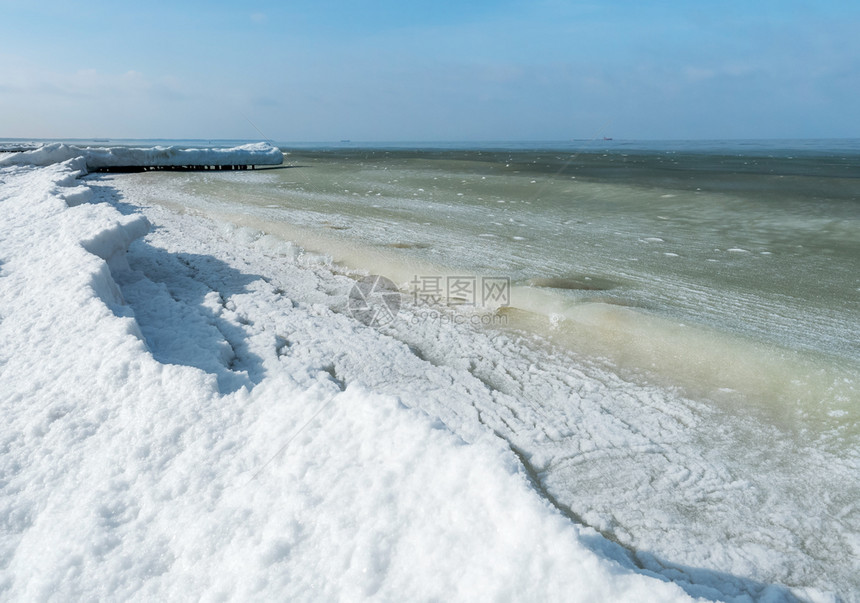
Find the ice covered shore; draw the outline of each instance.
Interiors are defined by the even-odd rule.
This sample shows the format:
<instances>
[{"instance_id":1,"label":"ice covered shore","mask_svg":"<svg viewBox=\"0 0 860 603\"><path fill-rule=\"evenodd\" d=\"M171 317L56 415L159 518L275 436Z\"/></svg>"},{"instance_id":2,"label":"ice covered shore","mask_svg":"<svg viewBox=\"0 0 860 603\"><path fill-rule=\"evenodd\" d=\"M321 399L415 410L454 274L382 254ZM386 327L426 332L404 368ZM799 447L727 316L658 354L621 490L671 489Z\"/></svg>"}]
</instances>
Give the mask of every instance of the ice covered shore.
<instances>
[{"instance_id":1,"label":"ice covered shore","mask_svg":"<svg viewBox=\"0 0 860 603\"><path fill-rule=\"evenodd\" d=\"M268 277L252 273L239 257L232 262L149 244L149 220L131 210L125 215L77 180L85 164L79 157L41 166L0 166L0 406L4 419L0 434L0 592L5 600L86 599L314 599L648 601L688 600L688 595L673 583L634 568L622 550L593 531L570 522L538 495L509 446L489 433L474 432L468 445L437 419L415 409L414 402L429 386L417 379L409 396L397 396L343 378L337 357L320 358L307 337L338 338L358 349L372 347L391 357L386 371L408 370L398 359L406 348L319 304L294 302Z\"/></svg>"},{"instance_id":2,"label":"ice covered shore","mask_svg":"<svg viewBox=\"0 0 860 603\"><path fill-rule=\"evenodd\" d=\"M230 148L198 148L162 147L139 148L122 146L106 147L79 147L62 143L51 143L5 157L0 156L0 165L31 165L44 166L76 158L83 158L87 169L91 171L109 168L202 166L263 165L279 165L283 163L283 154L279 149L266 143L252 143Z\"/></svg>"}]
</instances>

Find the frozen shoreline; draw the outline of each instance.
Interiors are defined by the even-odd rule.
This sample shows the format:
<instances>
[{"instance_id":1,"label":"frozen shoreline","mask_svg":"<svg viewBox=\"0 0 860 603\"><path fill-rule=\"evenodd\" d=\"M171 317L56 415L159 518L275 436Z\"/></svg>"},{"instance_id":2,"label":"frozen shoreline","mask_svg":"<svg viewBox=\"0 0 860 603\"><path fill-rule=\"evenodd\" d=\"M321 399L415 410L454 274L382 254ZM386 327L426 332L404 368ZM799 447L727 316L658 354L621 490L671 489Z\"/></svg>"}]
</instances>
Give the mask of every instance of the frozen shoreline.
<instances>
[{"instance_id":1,"label":"frozen shoreline","mask_svg":"<svg viewBox=\"0 0 860 603\"><path fill-rule=\"evenodd\" d=\"M507 440L549 495L574 518L632 549L639 563L681 582L710 585L727 596L760 596L764 584L789 584L796 595L808 600L833 600L831 595L857 592L860 565L844 552L856 549L860 512L853 502L860 496L860 463L849 416L839 420L849 428L833 428L813 415L800 421L780 420L780 412L803 414L805 408L784 395L784 407L765 408L715 403L642 379L625 379L606 365L534 338L535 332L504 332L424 319L406 295L398 319L380 329L383 334L409 346L409 353L395 354L401 363L413 355L411 369L394 374L366 371L363 366L388 366L390 359L377 350L379 342L346 354L352 343L309 337L321 358L338 358L338 371L377 390L401 394L469 440L469 429L488 430ZM156 220L176 224L175 213L164 220L155 217L162 207L193 216L181 229L182 235L207 241L224 240L231 254L241 254L261 274L282 276L276 283L295 299L312 301L342 313L353 281L342 266L332 266L341 276L320 269L318 286L287 274L293 264L310 267L309 254L283 241L295 241L276 219L267 224L247 219L266 196L266 184L278 179L262 174L179 174L156 177L132 174L102 179ZM402 382L423 382L432 395L412 396ZM210 218L210 234L192 237L190 224L204 225ZM286 221L302 207L284 212ZM213 243L211 253L224 257Z\"/></svg>"},{"instance_id":2,"label":"frozen shoreline","mask_svg":"<svg viewBox=\"0 0 860 603\"><path fill-rule=\"evenodd\" d=\"M294 344L277 338L297 327L323 338L351 330L357 345L373 333L314 304L294 303L264 279L236 269L215 258L153 247L142 240L127 257L125 249L149 227L140 214L123 215L98 197L70 208L62 196L68 191L80 200L74 161L37 169L17 167L0 169L0 290L2 294L0 405L4 414L2 574L0 588L7 599L224 597L427 598L515 597L563 600L685 600L678 586L635 572L619 551L590 530L571 524L536 495L513 454L494 437L479 434L467 447L440 422L390 396L350 382L313 355L313 347L286 352ZM129 258L165 272L165 282L153 281L128 265ZM255 326L255 318L268 316L275 324ZM125 296L140 295L132 310ZM170 337L158 338L159 328L170 330Z\"/></svg>"},{"instance_id":3,"label":"frozen shoreline","mask_svg":"<svg viewBox=\"0 0 860 603\"><path fill-rule=\"evenodd\" d=\"M579 462L604 463L593 444L629 437L599 416L573 414L582 431L549 435L541 449L532 433L505 435L521 458L491 433L528 420L522 407L506 408L515 392L506 397L493 390L498 381L470 364L466 349L460 366L450 358L449 332L431 334L449 354L444 363L426 340L420 356L404 345L402 333L379 334L334 311L332 299L342 295L350 280L333 274L319 258L297 257L295 248L273 237L156 207L137 207L135 197L118 198L112 179L88 180L93 202L63 211L56 195L71 195L76 203L87 196L59 166L37 171L3 170L7 190L17 178L41 179L56 222L117 224L89 238L88 248L108 262L89 286L99 294L89 305L110 307L92 325L124 326L100 347L87 340L85 325L70 321L61 342L24 337L2 308L4 339L26 352L4 366L3 381L27 392L2 401L7 413L16 408L22 425L43 421L42 431L80 453L107 443L111 454L94 454L87 468L98 485L101 506L123 500L121 512L104 514L91 498L74 510L92 530L79 538L103 537L117 544L89 560L91 569L128 558L136 538L160 558L173 556L158 578L147 579L140 562L133 571L107 577L138 596L162 593L182 582L186 594L199 594L227 562L254 558L231 596L323 592L331 596L498 596L600 599L663 600L684 595L675 586L636 574L629 555L591 530L571 523L539 499L519 461L539 470L559 461L549 452L566 438L582 438ZM643 552L636 563L674 577L692 595L731 600L755 597L791 598L786 589L704 570L665 565ZM196 517L175 507L202 498L193 534L209 552L192 551L193 541L167 546L171 516ZM39 494L56 503L57 492L78 492L74 478L56 478L41 489L14 497L21 507L39 508ZM81 349L88 352L25 378L22 366L38 357L54 357L48 349ZM69 559L58 558L29 571L26 585L44 581ZM331 581L322 592L301 573L326 564ZM87 398L96 400L95 417L81 433L79 415ZM142 210L158 228L123 252L134 236L143 234ZM258 492L234 492L229 482L244 483L257 472ZM203 559L197 582L182 575L191 558ZM652 402L665 421L696 421ZM21 540L38 547L39 533L19 522ZM210 531L215 521L236 528L219 541ZM580 391L613 388L580 375ZM815 600L830 600L826 592L802 588L794 593ZM0 257L0 287L16 265ZM652 394L630 398L631 419ZM278 543L268 562L259 556L269 537ZM236 541L246 547L236 556L216 543ZM703 488L714 488L712 468L703 466ZM563 407L549 424L567 430ZM103 349L128 348L128 352L106 360ZM288 526L273 515L285 510L294 515ZM653 440L640 442L663 454L670 451ZM451 547L465 551L454 564L449 557ZM321 539L314 544L299 535L308 530ZM132 459L134 479L119 465ZM40 477L52 468L49 460L35 470ZM199 468L201 458L223 472ZM21 409L23 400L35 402L38 410ZM133 500L147 500L149 517ZM595 526L605 521L597 514L586 519ZM16 311L26 317L34 306L23 305ZM624 422L623 403L612 411ZM244 515L254 518L249 526L236 519ZM58 405L61 391L73 401ZM54 258L38 250L40 263ZM123 219L107 202L129 214ZM35 394L33 383L49 384ZM120 441L104 440L107 430ZM56 180L71 187L53 189ZM31 221L43 213L32 208Z\"/></svg>"}]
</instances>

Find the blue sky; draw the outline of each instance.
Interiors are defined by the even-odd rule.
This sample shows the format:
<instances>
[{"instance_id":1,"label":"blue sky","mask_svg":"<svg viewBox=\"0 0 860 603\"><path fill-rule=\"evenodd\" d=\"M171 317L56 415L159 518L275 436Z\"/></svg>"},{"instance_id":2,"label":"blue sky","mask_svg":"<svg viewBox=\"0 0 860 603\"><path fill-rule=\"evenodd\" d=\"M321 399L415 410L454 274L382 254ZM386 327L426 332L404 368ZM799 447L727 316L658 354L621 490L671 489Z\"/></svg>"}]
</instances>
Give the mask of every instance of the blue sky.
<instances>
[{"instance_id":1,"label":"blue sky","mask_svg":"<svg viewBox=\"0 0 860 603\"><path fill-rule=\"evenodd\" d=\"M860 137L860 3L785 0L689 2L645 1L500 0L496 1L294 0L248 2L72 2L0 0L0 137L218 138L259 139L253 124L269 138L280 141L561 140L609 136L632 139Z\"/></svg>"}]
</instances>

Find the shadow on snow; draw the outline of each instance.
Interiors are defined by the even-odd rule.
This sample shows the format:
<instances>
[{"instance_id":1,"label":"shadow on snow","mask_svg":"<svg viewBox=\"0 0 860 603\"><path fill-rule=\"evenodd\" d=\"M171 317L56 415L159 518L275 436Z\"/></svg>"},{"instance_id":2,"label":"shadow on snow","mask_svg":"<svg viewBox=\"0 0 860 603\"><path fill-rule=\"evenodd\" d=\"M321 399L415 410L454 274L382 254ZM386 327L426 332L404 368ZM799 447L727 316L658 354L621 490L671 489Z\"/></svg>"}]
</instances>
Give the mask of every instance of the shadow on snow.
<instances>
[{"instance_id":1,"label":"shadow on snow","mask_svg":"<svg viewBox=\"0 0 860 603\"><path fill-rule=\"evenodd\" d=\"M211 255L167 251L151 245L144 239L139 239L130 244L127 256L130 270L113 272L113 277L120 289L125 302L131 310L149 349L155 359L162 363L195 367L216 376L220 393L231 393L243 387L251 389L263 379L264 371L261 358L249 350L249 342L251 322L236 308L235 297L249 292L248 285L263 278L259 275L243 273ZM125 215L140 213L136 206L122 202L121 196L111 187L98 184L91 179L88 183L97 193L95 200L109 202Z\"/></svg>"}]
</instances>

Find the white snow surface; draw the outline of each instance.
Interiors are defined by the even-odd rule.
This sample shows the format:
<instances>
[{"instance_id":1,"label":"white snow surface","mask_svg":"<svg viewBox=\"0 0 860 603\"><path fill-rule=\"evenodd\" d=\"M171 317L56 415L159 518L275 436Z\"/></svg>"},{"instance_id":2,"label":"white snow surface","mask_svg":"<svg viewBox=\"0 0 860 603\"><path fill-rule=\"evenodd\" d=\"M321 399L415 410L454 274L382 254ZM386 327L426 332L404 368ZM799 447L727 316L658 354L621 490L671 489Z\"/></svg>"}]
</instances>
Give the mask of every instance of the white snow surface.
<instances>
[{"instance_id":1,"label":"white snow surface","mask_svg":"<svg viewBox=\"0 0 860 603\"><path fill-rule=\"evenodd\" d=\"M121 146L105 147L79 147L62 143L50 143L31 150L15 153L5 157L0 157L0 166L23 165L45 166L82 157L88 170L112 167L248 165L279 165L283 163L283 152L266 142L247 144L230 148L183 148L172 146L160 146L145 148Z\"/></svg>"},{"instance_id":2,"label":"white snow surface","mask_svg":"<svg viewBox=\"0 0 860 603\"><path fill-rule=\"evenodd\" d=\"M199 599L664 601L689 600L687 592L662 576L635 567L625 550L564 516L540 494L509 445L476 422L462 421L455 430L420 408L427 399L440 402L463 395L455 374L416 357L405 345L313 301L322 268L291 263L289 284L261 273L232 248L243 233L217 226L192 216L172 215L173 223L150 231L150 220L120 202L104 203L108 188L86 195L76 180L83 166L75 158L41 167L0 167L0 451L0 597L5 600ZM287 265L294 255L288 244L253 237L256 247ZM291 299L287 287L305 292L309 302ZM761 597L780 597L784 590L772 586ZM42 150L61 159L64 149Z\"/></svg>"}]
</instances>

